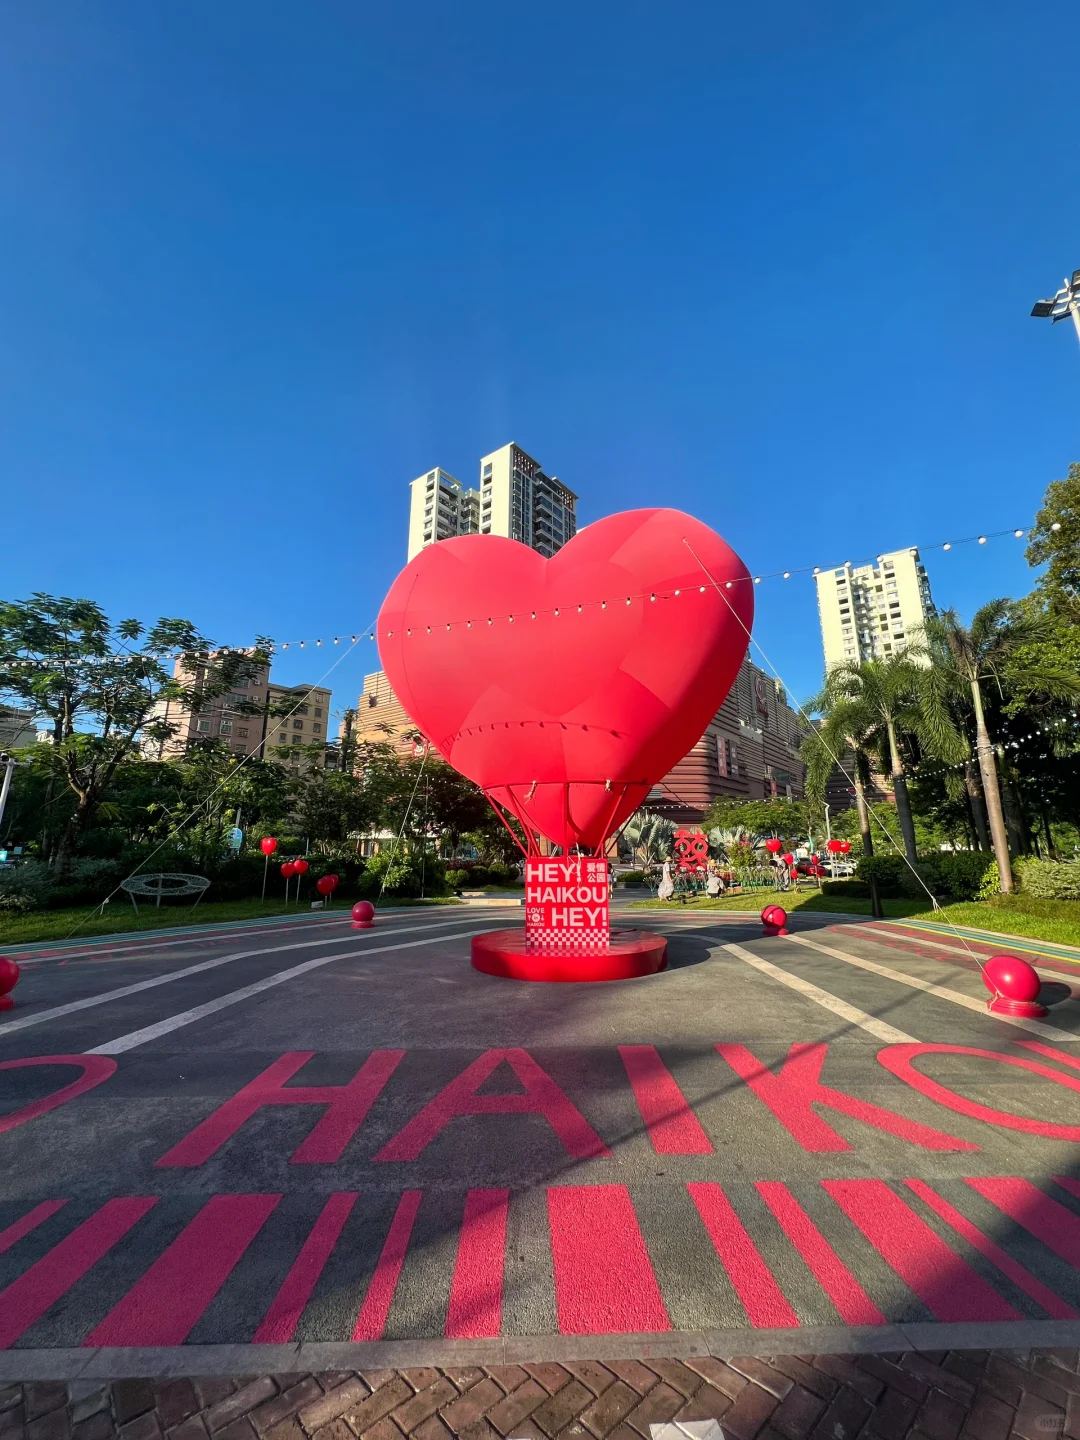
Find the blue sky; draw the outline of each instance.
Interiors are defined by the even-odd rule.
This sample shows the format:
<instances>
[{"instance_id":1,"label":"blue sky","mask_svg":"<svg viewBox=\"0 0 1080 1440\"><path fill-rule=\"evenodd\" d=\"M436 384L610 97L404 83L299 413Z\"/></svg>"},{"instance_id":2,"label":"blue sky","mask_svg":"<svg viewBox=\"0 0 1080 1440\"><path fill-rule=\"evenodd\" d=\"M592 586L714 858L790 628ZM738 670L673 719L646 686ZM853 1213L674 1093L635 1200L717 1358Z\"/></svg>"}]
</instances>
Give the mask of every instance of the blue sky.
<instances>
[{"instance_id":1,"label":"blue sky","mask_svg":"<svg viewBox=\"0 0 1080 1440\"><path fill-rule=\"evenodd\" d=\"M399 5L271 0L104 6L42 0L0 11L0 596L43 590L97 598L114 616L188 616L219 642L329 637L368 625L404 556L408 480L436 463L472 482L480 454L514 439L579 493L582 521L631 506L673 502L718 528L755 571L865 559L881 550L1027 524L1047 483L1080 456L1080 350L1070 329L1028 319L1029 308L1080 261L1075 95L1067 52L1076 6L1047 0L911 0L904 6L770 0L752 6L607 0L527 6L477 0ZM755 634L797 696L816 688L822 660L811 581L762 584ZM1019 541L927 555L935 599L962 608L1029 587ZM334 671L335 709L354 699L374 646ZM291 649L276 669L286 681L316 680L329 662Z\"/></svg>"}]
</instances>

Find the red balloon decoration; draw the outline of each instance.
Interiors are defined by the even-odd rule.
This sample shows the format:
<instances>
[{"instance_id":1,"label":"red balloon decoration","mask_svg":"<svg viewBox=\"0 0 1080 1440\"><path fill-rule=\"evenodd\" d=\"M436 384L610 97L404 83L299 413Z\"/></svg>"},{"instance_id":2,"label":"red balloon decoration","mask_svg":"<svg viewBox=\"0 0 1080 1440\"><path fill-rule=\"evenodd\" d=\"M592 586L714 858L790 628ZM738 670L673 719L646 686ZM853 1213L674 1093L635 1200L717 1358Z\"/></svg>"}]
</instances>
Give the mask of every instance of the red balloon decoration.
<instances>
[{"instance_id":1,"label":"red balloon decoration","mask_svg":"<svg viewBox=\"0 0 1080 1440\"><path fill-rule=\"evenodd\" d=\"M361 900L352 906L352 928L370 928L374 925L375 911L373 906L370 902Z\"/></svg>"},{"instance_id":2,"label":"red balloon decoration","mask_svg":"<svg viewBox=\"0 0 1080 1440\"><path fill-rule=\"evenodd\" d=\"M306 859L298 858L292 862L295 874L302 875L307 872L309 868L309 863Z\"/></svg>"},{"instance_id":3,"label":"red balloon decoration","mask_svg":"<svg viewBox=\"0 0 1080 1440\"><path fill-rule=\"evenodd\" d=\"M790 866L794 864L794 855L791 853L784 853L781 857L785 865Z\"/></svg>"},{"instance_id":4,"label":"red balloon decoration","mask_svg":"<svg viewBox=\"0 0 1080 1440\"><path fill-rule=\"evenodd\" d=\"M296 873L296 867L294 862L289 861L282 864L280 868L280 872L283 878L287 881Z\"/></svg>"},{"instance_id":5,"label":"red balloon decoration","mask_svg":"<svg viewBox=\"0 0 1080 1440\"><path fill-rule=\"evenodd\" d=\"M331 895L339 882L338 875L330 874L319 878L316 882L316 888L319 894L325 897Z\"/></svg>"},{"instance_id":6,"label":"red balloon decoration","mask_svg":"<svg viewBox=\"0 0 1080 1440\"><path fill-rule=\"evenodd\" d=\"M843 842L837 839L828 839L826 846L827 849L830 853L835 854L840 853L841 847Z\"/></svg>"},{"instance_id":7,"label":"red balloon decoration","mask_svg":"<svg viewBox=\"0 0 1080 1440\"><path fill-rule=\"evenodd\" d=\"M789 933L786 928L787 914L782 906L771 904L762 909L761 916L764 934L768 936L785 935Z\"/></svg>"},{"instance_id":8,"label":"red balloon decoration","mask_svg":"<svg viewBox=\"0 0 1080 1440\"><path fill-rule=\"evenodd\" d=\"M8 957L0 956L0 1011L13 1008L14 1002L10 993L14 988L20 977L20 968L14 960Z\"/></svg>"},{"instance_id":9,"label":"red balloon decoration","mask_svg":"<svg viewBox=\"0 0 1080 1440\"><path fill-rule=\"evenodd\" d=\"M839 852L845 855L849 853L851 849L851 842L847 840L841 840L839 843Z\"/></svg>"},{"instance_id":10,"label":"red balloon decoration","mask_svg":"<svg viewBox=\"0 0 1080 1440\"><path fill-rule=\"evenodd\" d=\"M744 658L753 616L753 586L742 560L703 523L672 509L646 509L616 514L589 524L549 560L517 541L491 535L454 537L420 551L392 584L378 619L378 650L390 684L408 714L441 755L522 825L534 850L536 832L565 848L597 848L643 802L652 787L693 747L725 698Z\"/></svg>"},{"instance_id":11,"label":"red balloon decoration","mask_svg":"<svg viewBox=\"0 0 1080 1440\"><path fill-rule=\"evenodd\" d=\"M272 837L264 837L260 842L260 848L263 854L268 857L274 853L278 845L277 839Z\"/></svg>"},{"instance_id":12,"label":"red balloon decoration","mask_svg":"<svg viewBox=\"0 0 1080 1440\"><path fill-rule=\"evenodd\" d=\"M782 849L782 841L777 838L770 838L765 841L765 848L771 854L778 854Z\"/></svg>"},{"instance_id":13,"label":"red balloon decoration","mask_svg":"<svg viewBox=\"0 0 1080 1440\"><path fill-rule=\"evenodd\" d=\"M983 982L992 993L987 1008L994 1013L1025 1017L1039 1017L1047 1014L1047 1008L1037 1002L1042 983L1037 971L1027 962L1014 956L1002 954L991 958L984 966L982 972Z\"/></svg>"}]
</instances>

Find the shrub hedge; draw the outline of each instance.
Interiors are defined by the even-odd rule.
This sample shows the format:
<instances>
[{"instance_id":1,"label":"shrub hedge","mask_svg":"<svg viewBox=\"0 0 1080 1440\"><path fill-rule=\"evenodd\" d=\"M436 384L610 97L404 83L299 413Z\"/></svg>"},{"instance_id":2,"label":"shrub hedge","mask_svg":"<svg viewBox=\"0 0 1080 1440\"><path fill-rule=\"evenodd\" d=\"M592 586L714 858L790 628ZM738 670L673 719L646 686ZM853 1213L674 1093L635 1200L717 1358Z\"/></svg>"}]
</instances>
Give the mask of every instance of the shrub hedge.
<instances>
[{"instance_id":1,"label":"shrub hedge","mask_svg":"<svg viewBox=\"0 0 1080 1440\"><path fill-rule=\"evenodd\" d=\"M1054 861L1031 857L1018 860L1014 866L1023 891L1040 898L1068 900L1080 900L1080 860Z\"/></svg>"}]
</instances>

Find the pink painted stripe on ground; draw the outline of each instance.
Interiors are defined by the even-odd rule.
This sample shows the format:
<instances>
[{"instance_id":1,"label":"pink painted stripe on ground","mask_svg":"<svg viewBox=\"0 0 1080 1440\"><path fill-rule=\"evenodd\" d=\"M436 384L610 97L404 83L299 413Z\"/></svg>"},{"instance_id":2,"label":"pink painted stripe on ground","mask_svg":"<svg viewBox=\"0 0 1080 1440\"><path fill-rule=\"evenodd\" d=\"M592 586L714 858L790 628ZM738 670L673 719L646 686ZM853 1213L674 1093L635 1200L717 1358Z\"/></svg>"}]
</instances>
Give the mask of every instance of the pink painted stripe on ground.
<instances>
[{"instance_id":1,"label":"pink painted stripe on ground","mask_svg":"<svg viewBox=\"0 0 1080 1440\"><path fill-rule=\"evenodd\" d=\"M444 1333L447 1338L490 1338L500 1336L506 1233L509 1196L509 1189L474 1189L467 1193Z\"/></svg>"},{"instance_id":2,"label":"pink painted stripe on ground","mask_svg":"<svg viewBox=\"0 0 1080 1440\"><path fill-rule=\"evenodd\" d=\"M845 1323L851 1325L878 1325L888 1323L887 1318L878 1308L849 1269L841 1260L807 1213L783 1182L756 1182L756 1188L783 1230L813 1274Z\"/></svg>"},{"instance_id":3,"label":"pink painted stripe on ground","mask_svg":"<svg viewBox=\"0 0 1080 1440\"><path fill-rule=\"evenodd\" d=\"M822 1186L888 1264L939 1321L999 1321L1025 1318L903 1202L884 1181L876 1179L824 1180Z\"/></svg>"},{"instance_id":4,"label":"pink painted stripe on ground","mask_svg":"<svg viewBox=\"0 0 1080 1440\"><path fill-rule=\"evenodd\" d=\"M1052 1318L1067 1319L1080 1318L1080 1314L998 1246L959 1211L945 1200L920 1179L907 1179L905 1184L966 1240L995 1264L1010 1280L1039 1304Z\"/></svg>"},{"instance_id":5,"label":"pink painted stripe on ground","mask_svg":"<svg viewBox=\"0 0 1080 1440\"><path fill-rule=\"evenodd\" d=\"M52 1200L40 1203L20 1219L0 1232L0 1254L4 1253L25 1236L69 1202L65 1200Z\"/></svg>"},{"instance_id":6,"label":"pink painted stripe on ground","mask_svg":"<svg viewBox=\"0 0 1080 1440\"><path fill-rule=\"evenodd\" d=\"M624 1064L636 1102L655 1152L659 1154L713 1154L713 1146L674 1078L661 1059L655 1047L650 1045L622 1045L617 1048Z\"/></svg>"},{"instance_id":7,"label":"pink painted stripe on ground","mask_svg":"<svg viewBox=\"0 0 1080 1440\"><path fill-rule=\"evenodd\" d=\"M556 1306L561 1334L596 1334L670 1331L671 1325L627 1188L623 1185L549 1186L547 1196L554 1271Z\"/></svg>"},{"instance_id":8,"label":"pink painted stripe on ground","mask_svg":"<svg viewBox=\"0 0 1080 1440\"><path fill-rule=\"evenodd\" d=\"M215 1195L208 1201L171 1244L82 1343L88 1346L145 1346L182 1344L282 1197L276 1194Z\"/></svg>"},{"instance_id":9,"label":"pink painted stripe on ground","mask_svg":"<svg viewBox=\"0 0 1080 1440\"><path fill-rule=\"evenodd\" d=\"M336 1192L329 1197L254 1336L253 1343L285 1343L292 1340L300 1318L358 1197L358 1192Z\"/></svg>"},{"instance_id":10,"label":"pink painted stripe on ground","mask_svg":"<svg viewBox=\"0 0 1080 1440\"><path fill-rule=\"evenodd\" d=\"M1046 1195L1029 1181L1018 1177L973 1177L966 1179L966 1183L1039 1240L1055 1254L1074 1266L1080 1267L1080 1220L1073 1211Z\"/></svg>"},{"instance_id":11,"label":"pink painted stripe on ground","mask_svg":"<svg viewBox=\"0 0 1080 1440\"><path fill-rule=\"evenodd\" d=\"M408 1190L402 1194L366 1295L359 1312L352 1337L353 1341L377 1340L382 1337L398 1280L423 1192L419 1190Z\"/></svg>"},{"instance_id":12,"label":"pink painted stripe on ground","mask_svg":"<svg viewBox=\"0 0 1080 1440\"><path fill-rule=\"evenodd\" d=\"M690 1182L687 1188L736 1293L754 1327L798 1327L800 1322L719 1184L712 1182Z\"/></svg>"},{"instance_id":13,"label":"pink painted stripe on ground","mask_svg":"<svg viewBox=\"0 0 1080 1440\"><path fill-rule=\"evenodd\" d=\"M0 1349L10 1346L103 1257L157 1202L155 1197L111 1199L0 1293Z\"/></svg>"}]
</instances>

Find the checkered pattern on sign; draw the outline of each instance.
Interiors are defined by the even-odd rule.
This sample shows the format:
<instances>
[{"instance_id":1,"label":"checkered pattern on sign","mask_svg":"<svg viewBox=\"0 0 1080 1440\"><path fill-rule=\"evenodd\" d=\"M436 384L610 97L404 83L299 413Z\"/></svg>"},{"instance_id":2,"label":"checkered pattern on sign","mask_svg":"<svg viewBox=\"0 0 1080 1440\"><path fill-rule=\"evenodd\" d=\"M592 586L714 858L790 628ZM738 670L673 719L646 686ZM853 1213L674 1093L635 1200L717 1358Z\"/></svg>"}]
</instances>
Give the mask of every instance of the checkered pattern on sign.
<instances>
[{"instance_id":1,"label":"checkered pattern on sign","mask_svg":"<svg viewBox=\"0 0 1080 1440\"><path fill-rule=\"evenodd\" d=\"M542 927L529 927L526 933L526 950L534 952L557 952L576 951L590 953L599 953L607 950L611 941L608 929L574 929Z\"/></svg>"}]
</instances>

